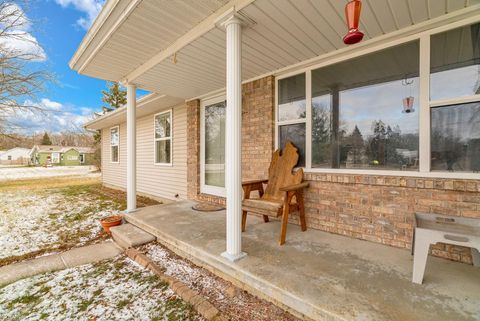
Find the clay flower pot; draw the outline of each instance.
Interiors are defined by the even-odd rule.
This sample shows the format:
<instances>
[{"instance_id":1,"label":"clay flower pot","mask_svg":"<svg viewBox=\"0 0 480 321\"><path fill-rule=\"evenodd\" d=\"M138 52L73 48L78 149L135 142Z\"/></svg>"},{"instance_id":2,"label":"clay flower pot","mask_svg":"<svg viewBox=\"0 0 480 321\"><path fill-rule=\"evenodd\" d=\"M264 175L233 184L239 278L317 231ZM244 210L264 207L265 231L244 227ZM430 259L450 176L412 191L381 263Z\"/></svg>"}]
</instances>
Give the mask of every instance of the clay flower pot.
<instances>
[{"instance_id":1,"label":"clay flower pot","mask_svg":"<svg viewBox=\"0 0 480 321\"><path fill-rule=\"evenodd\" d=\"M100 220L100 222L105 232L110 235L111 234L110 229L111 227L121 225L122 223L122 217L118 215L113 215L115 216L110 216Z\"/></svg>"}]
</instances>

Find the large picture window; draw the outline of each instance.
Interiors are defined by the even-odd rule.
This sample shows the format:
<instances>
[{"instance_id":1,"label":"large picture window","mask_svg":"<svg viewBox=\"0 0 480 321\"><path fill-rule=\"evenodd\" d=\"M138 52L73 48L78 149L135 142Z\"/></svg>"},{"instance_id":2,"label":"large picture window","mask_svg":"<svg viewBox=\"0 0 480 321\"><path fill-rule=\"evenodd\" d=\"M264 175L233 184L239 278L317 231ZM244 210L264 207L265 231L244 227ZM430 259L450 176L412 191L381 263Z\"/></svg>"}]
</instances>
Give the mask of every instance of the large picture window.
<instances>
[{"instance_id":1,"label":"large picture window","mask_svg":"<svg viewBox=\"0 0 480 321\"><path fill-rule=\"evenodd\" d=\"M118 163L119 161L119 127L117 126L110 129L110 161L113 163Z\"/></svg>"},{"instance_id":2,"label":"large picture window","mask_svg":"<svg viewBox=\"0 0 480 321\"><path fill-rule=\"evenodd\" d=\"M155 130L154 137L155 143L154 147L155 153L155 164L171 165L172 161L172 125L172 111L171 110L154 115L154 132Z\"/></svg>"},{"instance_id":3,"label":"large picture window","mask_svg":"<svg viewBox=\"0 0 480 321\"><path fill-rule=\"evenodd\" d=\"M300 157L297 166L305 167L309 170L331 172L335 170L357 173L361 170L394 175L410 171L412 176L419 171L429 176L472 177L462 173L480 172L480 23L450 30L438 32L428 31L419 34L418 38L385 48L363 55L319 67L310 67L295 75L277 79L276 144L281 149L289 140L299 149ZM447 172L460 172L453 176ZM439 175L431 172L444 172Z\"/></svg>"},{"instance_id":4,"label":"large picture window","mask_svg":"<svg viewBox=\"0 0 480 321\"><path fill-rule=\"evenodd\" d=\"M418 130L419 126L418 113L418 88L419 47L416 41L312 71L312 167L371 169L418 170L418 147L419 143ZM412 101L411 106L404 107L406 100Z\"/></svg>"}]
</instances>

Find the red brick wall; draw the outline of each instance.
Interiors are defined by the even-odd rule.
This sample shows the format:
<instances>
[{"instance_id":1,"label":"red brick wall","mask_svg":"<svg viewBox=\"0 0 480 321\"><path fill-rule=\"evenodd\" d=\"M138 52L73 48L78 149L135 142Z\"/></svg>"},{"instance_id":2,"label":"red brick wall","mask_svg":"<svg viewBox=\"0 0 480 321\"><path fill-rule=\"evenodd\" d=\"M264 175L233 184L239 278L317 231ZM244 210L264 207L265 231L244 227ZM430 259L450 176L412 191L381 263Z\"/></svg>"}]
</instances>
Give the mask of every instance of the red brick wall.
<instances>
[{"instance_id":1,"label":"red brick wall","mask_svg":"<svg viewBox=\"0 0 480 321\"><path fill-rule=\"evenodd\" d=\"M480 218L480 181L470 180L435 179L382 176L307 173L304 178L311 183L306 193L306 208L307 224L311 227L330 232L402 248L411 248L413 231L414 212L444 214ZM468 248L440 244L432 247L432 253L437 256L467 263L471 263L470 249Z\"/></svg>"},{"instance_id":2,"label":"red brick wall","mask_svg":"<svg viewBox=\"0 0 480 321\"><path fill-rule=\"evenodd\" d=\"M305 179L311 183L305 194L307 222L307 227L402 248L411 248L413 228L413 216L415 212L435 213L480 218L480 181L472 180L432 179L388 176L305 173ZM266 178L274 144L274 77L266 77L243 85L242 146L243 179ZM199 181L200 128L199 113L199 100L188 102L188 198L195 200L224 204L224 199L215 196L200 194ZM471 264L470 250L466 248L440 244L432 247L432 253L438 256ZM291 222L297 224L299 219L293 214Z\"/></svg>"},{"instance_id":3,"label":"red brick wall","mask_svg":"<svg viewBox=\"0 0 480 321\"><path fill-rule=\"evenodd\" d=\"M273 139L274 131L274 78L270 76L242 85L242 174L244 179L249 179L266 178L268 175L268 167L271 159L274 143ZM188 133L188 165L188 198L194 200L225 204L225 200L220 197L200 193L200 161L199 157L200 153L200 103L197 99L187 103L188 115L187 113Z\"/></svg>"}]
</instances>

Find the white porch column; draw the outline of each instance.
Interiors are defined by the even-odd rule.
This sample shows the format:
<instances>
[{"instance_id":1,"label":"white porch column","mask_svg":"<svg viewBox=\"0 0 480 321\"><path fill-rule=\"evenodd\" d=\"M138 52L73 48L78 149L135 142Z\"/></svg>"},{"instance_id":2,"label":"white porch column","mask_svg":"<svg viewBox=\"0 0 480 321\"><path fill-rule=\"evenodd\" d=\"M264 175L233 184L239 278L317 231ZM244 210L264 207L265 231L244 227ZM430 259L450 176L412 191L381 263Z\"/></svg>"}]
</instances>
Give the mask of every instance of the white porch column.
<instances>
[{"instance_id":1,"label":"white porch column","mask_svg":"<svg viewBox=\"0 0 480 321\"><path fill-rule=\"evenodd\" d=\"M127 86L127 212L132 212L136 210L136 86L132 84L128 84Z\"/></svg>"},{"instance_id":2,"label":"white porch column","mask_svg":"<svg viewBox=\"0 0 480 321\"><path fill-rule=\"evenodd\" d=\"M241 178L242 180L241 159L241 154L242 94L241 71L242 43L242 22L236 14L231 14L222 25L226 28L226 98L227 102L226 111L226 170L225 174L226 192L226 251L221 255L231 261L235 261L240 259L247 254L242 252L241 241L242 193Z\"/></svg>"}]
</instances>

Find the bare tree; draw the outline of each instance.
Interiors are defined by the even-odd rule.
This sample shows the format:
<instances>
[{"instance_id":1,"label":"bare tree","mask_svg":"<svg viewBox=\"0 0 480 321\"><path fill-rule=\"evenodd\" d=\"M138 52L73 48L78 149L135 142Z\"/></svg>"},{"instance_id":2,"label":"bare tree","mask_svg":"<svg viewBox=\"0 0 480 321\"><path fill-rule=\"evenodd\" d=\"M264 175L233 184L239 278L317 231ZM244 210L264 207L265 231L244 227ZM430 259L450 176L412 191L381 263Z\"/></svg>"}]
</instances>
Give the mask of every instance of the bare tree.
<instances>
[{"instance_id":1,"label":"bare tree","mask_svg":"<svg viewBox=\"0 0 480 321\"><path fill-rule=\"evenodd\" d=\"M38 94L44 90L44 85L47 81L52 79L51 75L46 71L41 69L35 69L31 63L35 61L40 61L45 58L43 50L38 44L28 31L32 23L26 16L24 10L28 5L28 1L17 1L15 2L0 0L0 135L6 135L8 131L16 129L17 125L9 122L9 118L17 113L26 112L43 112L42 108L34 103Z\"/></svg>"}]
</instances>

